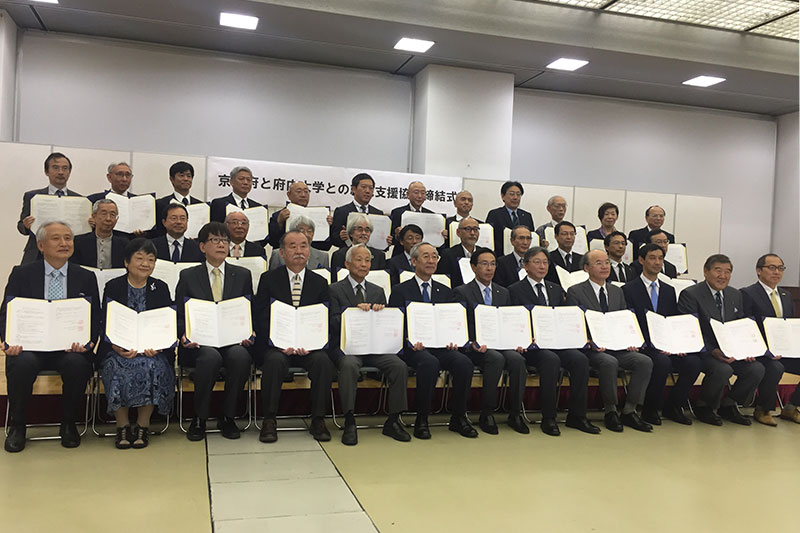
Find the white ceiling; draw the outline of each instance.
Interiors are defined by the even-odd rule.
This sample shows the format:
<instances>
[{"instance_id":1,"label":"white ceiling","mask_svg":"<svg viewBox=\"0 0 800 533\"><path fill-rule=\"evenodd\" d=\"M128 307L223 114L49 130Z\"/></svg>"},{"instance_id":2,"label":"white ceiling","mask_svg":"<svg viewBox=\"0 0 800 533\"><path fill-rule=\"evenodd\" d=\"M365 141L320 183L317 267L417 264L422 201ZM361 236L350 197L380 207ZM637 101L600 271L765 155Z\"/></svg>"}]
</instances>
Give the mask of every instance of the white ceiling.
<instances>
[{"instance_id":1,"label":"white ceiling","mask_svg":"<svg viewBox=\"0 0 800 533\"><path fill-rule=\"evenodd\" d=\"M798 45L794 41L749 33L702 27L539 2L512 0L209 0L61 0L57 6L25 0L0 1L0 9L6 9L20 28L150 42L380 71L411 77L431 63L513 73L518 87L653 101L775 115L798 110ZM219 11L230 11L260 17L260 24L254 32L219 27ZM436 41L429 53L417 55L393 50L394 43L403 35ZM589 65L574 73L551 71L544 66L561 56L590 60ZM728 81L708 89L683 86L680 82L701 74L724 77Z\"/></svg>"}]
</instances>

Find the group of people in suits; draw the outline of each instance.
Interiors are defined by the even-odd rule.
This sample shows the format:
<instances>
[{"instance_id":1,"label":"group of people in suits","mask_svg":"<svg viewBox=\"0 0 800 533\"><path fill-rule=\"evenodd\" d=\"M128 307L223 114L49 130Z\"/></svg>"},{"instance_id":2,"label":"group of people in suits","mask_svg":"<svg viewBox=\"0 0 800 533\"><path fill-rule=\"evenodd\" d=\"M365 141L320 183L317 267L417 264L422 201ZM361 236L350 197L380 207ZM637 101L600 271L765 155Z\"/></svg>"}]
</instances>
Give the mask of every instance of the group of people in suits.
<instances>
[{"instance_id":1,"label":"group of people in suits","mask_svg":"<svg viewBox=\"0 0 800 533\"><path fill-rule=\"evenodd\" d=\"M72 164L64 154L52 153L44 163L49 186L25 194L18 230L30 236L22 263L10 274L0 315L3 339L8 299L17 296L42 299L88 297L92 303L91 343L52 353L26 351L23 346L5 346L11 420L5 450L20 451L25 445L27 407L35 377L41 369L56 369L64 380L61 438L64 447L78 446L77 405L94 366L99 369L117 426L117 448L146 448L150 414L170 412L174 394L174 354L169 350L136 353L103 340L104 314L94 275L77 264L127 269L125 275L107 282L104 298L139 311L177 305L178 362L194 370L194 416L186 434L192 442L205 438L214 383L223 376L226 388L216 426L225 438L240 437L234 410L253 366L260 369L264 422L258 439L266 443L277 441L281 386L290 367L305 367L311 380L311 435L319 441L331 440L325 420L332 381L337 375L345 420L342 442L352 446L358 442L354 411L359 368L377 366L388 381L388 413L382 433L401 442L412 440L399 417L408 410L407 383L410 368L416 375L414 438L432 438L428 418L439 372L446 369L452 380L449 429L469 439L479 435L466 413L474 368L483 373L478 428L486 434L499 433L495 415L501 373L508 372L510 404L507 423L515 432L530 433L520 410L530 367L539 375L543 433L560 435L556 414L558 382L563 370L571 376L567 427L595 435L601 429L586 418L589 370L598 372L606 429L650 431L665 417L685 425L693 423L684 411L691 388L702 371L705 375L695 416L705 423L751 423L737 408L758 396L755 420L772 426L776 387L784 371L800 373L795 361L768 356L737 362L719 350L709 320L727 321L746 316L794 316L790 295L777 288L785 266L774 253L761 257L755 267L759 282L740 291L728 286L733 265L725 255L711 255L704 266L704 281L684 290L677 300L673 287L659 278L665 271L666 248L675 238L662 229L664 209L652 205L646 212L647 225L628 237L643 243L632 266L621 262L628 238L614 227L619 208L607 202L598 213L605 249L574 254L575 226L565 219L567 202L557 195L547 202L552 221L534 229L532 215L519 207L524 188L518 181L501 185L502 206L489 212L485 220L493 225L495 250L502 250L505 228L510 229L511 254L503 255L477 245L480 221L471 216L472 195L464 190L455 197L458 245L438 249L424 241L420 227L401 223L403 211L425 212L426 187L418 181L408 185L409 204L391 212L393 257L367 245L373 228L368 215L382 213L370 205L375 183L367 173L352 178L353 201L332 213L330 244L340 246L332 255L313 245L314 222L304 216L289 220L287 208L272 214L268 242L275 242L269 268L253 291L250 271L225 261L226 257L266 256L263 243L247 242L248 218L238 210L226 214L228 203L243 209L260 205L248 198L253 174L244 166L231 171L232 194L211 202L212 221L202 227L196 240L185 238L189 204L200 202L189 194L194 170L182 161L169 168L174 194L158 199L160 223L146 235L117 236L112 229L118 214L114 202L101 193L92 206L93 233L74 237L68 225L50 220L31 235L30 199L36 194L77 195L66 187ZM577 306L603 312L633 308L648 344L617 351L590 343L585 349L551 350L520 346L513 350L495 350L476 343L474 308L478 305ZM407 342L398 354L347 355L338 346L342 312L350 307L379 312L386 307L404 308L408 302L461 303L466 307L470 342L465 346L428 347ZM234 345L219 348L198 345L185 335L185 301L190 298L217 302L242 296L252 299L253 335ZM276 300L295 307L328 303L331 340L327 349L278 348L270 344L270 303ZM699 315L706 351L696 354L667 354L651 347L645 317L647 310L667 316L688 313ZM182 271L173 300L164 282L151 277L156 260L200 262ZM133 176L129 165L115 162L107 171L112 192L125 194ZM585 270L589 279L563 290L552 265L571 271ZM366 280L369 271L387 269L393 286L388 301L382 288ZM309 205L309 187L298 181L286 193L294 204ZM781 416L800 424L800 392L796 391ZM616 381L620 367L630 372L626 398L620 407ZM311 270L328 267L328 259L343 274L332 284ZM549 253L543 239L546 228L552 226L558 247ZM678 380L664 400L667 376L677 372ZM450 288L432 278L436 273L450 276ZM726 396L723 389L734 372L738 379ZM137 420L133 426L127 410L137 407ZM543 246L531 246L534 231ZM401 283L399 274L408 271L410 278ZM467 262L471 281L463 279Z\"/></svg>"}]
</instances>

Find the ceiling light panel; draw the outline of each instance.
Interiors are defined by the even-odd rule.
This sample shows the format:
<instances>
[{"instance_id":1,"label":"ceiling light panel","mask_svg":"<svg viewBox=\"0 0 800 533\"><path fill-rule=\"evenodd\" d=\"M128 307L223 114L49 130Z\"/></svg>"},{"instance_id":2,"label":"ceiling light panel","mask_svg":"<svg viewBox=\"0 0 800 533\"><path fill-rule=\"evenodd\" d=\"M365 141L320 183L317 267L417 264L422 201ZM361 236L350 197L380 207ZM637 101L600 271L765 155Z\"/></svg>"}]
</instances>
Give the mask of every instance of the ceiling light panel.
<instances>
[{"instance_id":1,"label":"ceiling light panel","mask_svg":"<svg viewBox=\"0 0 800 533\"><path fill-rule=\"evenodd\" d=\"M245 15L224 12L220 12L220 25L230 27L250 30L254 30L257 28L259 20L257 17Z\"/></svg>"},{"instance_id":2,"label":"ceiling light panel","mask_svg":"<svg viewBox=\"0 0 800 533\"><path fill-rule=\"evenodd\" d=\"M431 41L403 37L395 44L394 48L400 50L408 51L418 53L426 53L435 43Z\"/></svg>"},{"instance_id":3,"label":"ceiling light panel","mask_svg":"<svg viewBox=\"0 0 800 533\"><path fill-rule=\"evenodd\" d=\"M567 71L574 71L584 66L590 62L585 60L566 58L561 58L547 65L546 68Z\"/></svg>"},{"instance_id":4,"label":"ceiling light panel","mask_svg":"<svg viewBox=\"0 0 800 533\"><path fill-rule=\"evenodd\" d=\"M796 12L773 22L752 30L752 33L760 34L775 37L780 37L788 39L799 40L798 29L800 26L800 14Z\"/></svg>"},{"instance_id":5,"label":"ceiling light panel","mask_svg":"<svg viewBox=\"0 0 800 533\"><path fill-rule=\"evenodd\" d=\"M699 76L682 82L682 84L687 85L701 87L708 87L726 81L725 78L710 76Z\"/></svg>"},{"instance_id":6,"label":"ceiling light panel","mask_svg":"<svg viewBox=\"0 0 800 533\"><path fill-rule=\"evenodd\" d=\"M548 3L558 4L576 7L589 8L599 9L609 2L609 0L542 0Z\"/></svg>"}]
</instances>

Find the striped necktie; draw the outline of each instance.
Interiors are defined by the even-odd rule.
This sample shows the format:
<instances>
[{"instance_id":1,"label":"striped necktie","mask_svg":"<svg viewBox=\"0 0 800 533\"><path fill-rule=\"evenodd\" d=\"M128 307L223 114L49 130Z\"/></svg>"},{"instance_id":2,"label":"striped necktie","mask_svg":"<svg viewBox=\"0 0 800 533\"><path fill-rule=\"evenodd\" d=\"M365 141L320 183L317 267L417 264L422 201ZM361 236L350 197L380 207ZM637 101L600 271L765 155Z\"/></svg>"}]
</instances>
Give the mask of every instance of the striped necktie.
<instances>
[{"instance_id":1,"label":"striped necktie","mask_svg":"<svg viewBox=\"0 0 800 533\"><path fill-rule=\"evenodd\" d=\"M301 280L299 274L295 274L293 278L292 291L291 289L292 305L295 307L299 307L301 298L302 287Z\"/></svg>"}]
</instances>

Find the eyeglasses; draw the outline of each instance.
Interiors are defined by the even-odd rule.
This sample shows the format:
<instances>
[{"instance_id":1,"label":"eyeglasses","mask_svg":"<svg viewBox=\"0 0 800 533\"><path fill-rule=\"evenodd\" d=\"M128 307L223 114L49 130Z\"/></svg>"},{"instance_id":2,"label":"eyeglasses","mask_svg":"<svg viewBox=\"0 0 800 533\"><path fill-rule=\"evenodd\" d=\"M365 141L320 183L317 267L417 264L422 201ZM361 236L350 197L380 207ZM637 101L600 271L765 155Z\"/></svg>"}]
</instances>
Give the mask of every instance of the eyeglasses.
<instances>
[{"instance_id":1,"label":"eyeglasses","mask_svg":"<svg viewBox=\"0 0 800 533\"><path fill-rule=\"evenodd\" d=\"M233 226L245 226L249 225L249 220L230 220L226 223Z\"/></svg>"},{"instance_id":2,"label":"eyeglasses","mask_svg":"<svg viewBox=\"0 0 800 533\"><path fill-rule=\"evenodd\" d=\"M470 232L479 232L479 229L481 229L477 226L467 226L459 228L460 230Z\"/></svg>"},{"instance_id":3,"label":"eyeglasses","mask_svg":"<svg viewBox=\"0 0 800 533\"><path fill-rule=\"evenodd\" d=\"M133 176L134 175L130 172L118 171L119 172L115 172L112 174L118 177L132 178Z\"/></svg>"},{"instance_id":4,"label":"eyeglasses","mask_svg":"<svg viewBox=\"0 0 800 533\"><path fill-rule=\"evenodd\" d=\"M533 259L529 261L529 264L540 266L548 266L549 264L549 260L545 259L543 260L537 259Z\"/></svg>"},{"instance_id":5,"label":"eyeglasses","mask_svg":"<svg viewBox=\"0 0 800 533\"><path fill-rule=\"evenodd\" d=\"M222 244L226 244L226 246L229 242L229 239L225 237L210 237L207 241L215 245Z\"/></svg>"},{"instance_id":6,"label":"eyeglasses","mask_svg":"<svg viewBox=\"0 0 800 533\"><path fill-rule=\"evenodd\" d=\"M357 226L353 228L353 232L371 233L372 231L372 229L368 227L365 227Z\"/></svg>"},{"instance_id":7,"label":"eyeglasses","mask_svg":"<svg viewBox=\"0 0 800 533\"><path fill-rule=\"evenodd\" d=\"M777 271L781 272L784 272L787 268L783 265L764 265L764 266L760 268L765 268L773 272Z\"/></svg>"}]
</instances>

